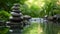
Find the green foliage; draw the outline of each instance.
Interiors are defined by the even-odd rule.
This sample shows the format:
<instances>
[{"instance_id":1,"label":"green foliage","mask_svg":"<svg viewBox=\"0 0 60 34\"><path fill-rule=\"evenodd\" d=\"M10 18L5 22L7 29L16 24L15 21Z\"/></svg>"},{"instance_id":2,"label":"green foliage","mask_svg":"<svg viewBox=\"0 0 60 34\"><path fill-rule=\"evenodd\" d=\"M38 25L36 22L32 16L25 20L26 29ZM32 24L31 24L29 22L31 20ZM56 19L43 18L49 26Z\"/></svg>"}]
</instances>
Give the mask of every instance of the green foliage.
<instances>
[{"instance_id":1,"label":"green foliage","mask_svg":"<svg viewBox=\"0 0 60 34\"><path fill-rule=\"evenodd\" d=\"M33 17L44 17L46 15L50 16L55 14L57 11L53 11L56 9L53 8L58 6L56 6L57 4L56 5L57 0L52 0L54 1L50 0L44 0L44 4L45 3L43 7L39 7L36 5L34 5L34 2L29 8L29 5L24 3L24 4L20 6L22 7L20 7L22 11L23 14L25 14L29 15Z\"/></svg>"},{"instance_id":2,"label":"green foliage","mask_svg":"<svg viewBox=\"0 0 60 34\"><path fill-rule=\"evenodd\" d=\"M0 0L0 9L2 9L8 11L10 10L14 3L16 3L25 4L23 3L27 0Z\"/></svg>"},{"instance_id":3,"label":"green foliage","mask_svg":"<svg viewBox=\"0 0 60 34\"><path fill-rule=\"evenodd\" d=\"M56 8L56 4L57 0L44 0L44 6L43 7L39 7L40 5L38 7L38 3L36 6L33 1L32 4L30 8L29 8L28 4L27 4L24 2L28 0L13 0L15 1L11 0L3 0L5 1L0 0L0 9L2 9L8 11L9 11L11 7L12 7L14 3L20 3L20 9L21 9L23 14L25 14L29 15L33 17L43 17L45 15L51 15L57 12L58 13L60 13L55 10L54 12L53 9L55 6ZM34 0L34 1L35 1L36 0Z\"/></svg>"},{"instance_id":4,"label":"green foliage","mask_svg":"<svg viewBox=\"0 0 60 34\"><path fill-rule=\"evenodd\" d=\"M56 6L53 11L54 13L59 14L60 14L60 5L56 5Z\"/></svg>"},{"instance_id":5,"label":"green foliage","mask_svg":"<svg viewBox=\"0 0 60 34\"><path fill-rule=\"evenodd\" d=\"M29 15L33 17L39 17L40 15L39 16L40 12L40 8L38 6L34 5L32 5L29 9L28 5L25 4L20 7L23 14L25 15Z\"/></svg>"},{"instance_id":6,"label":"green foliage","mask_svg":"<svg viewBox=\"0 0 60 34\"><path fill-rule=\"evenodd\" d=\"M42 11L46 14L44 15L49 15L47 16L51 15L49 16L54 15L53 12L54 14L53 10L55 9L52 8L56 7L56 4L57 0L46 0L45 3L45 4Z\"/></svg>"},{"instance_id":7,"label":"green foliage","mask_svg":"<svg viewBox=\"0 0 60 34\"><path fill-rule=\"evenodd\" d=\"M6 34L8 32L9 28L3 27L5 28L1 27L0 28L0 34Z\"/></svg>"},{"instance_id":8,"label":"green foliage","mask_svg":"<svg viewBox=\"0 0 60 34\"><path fill-rule=\"evenodd\" d=\"M2 20L7 21L9 18L10 14L7 12L3 10L1 11L0 12L0 20Z\"/></svg>"}]
</instances>

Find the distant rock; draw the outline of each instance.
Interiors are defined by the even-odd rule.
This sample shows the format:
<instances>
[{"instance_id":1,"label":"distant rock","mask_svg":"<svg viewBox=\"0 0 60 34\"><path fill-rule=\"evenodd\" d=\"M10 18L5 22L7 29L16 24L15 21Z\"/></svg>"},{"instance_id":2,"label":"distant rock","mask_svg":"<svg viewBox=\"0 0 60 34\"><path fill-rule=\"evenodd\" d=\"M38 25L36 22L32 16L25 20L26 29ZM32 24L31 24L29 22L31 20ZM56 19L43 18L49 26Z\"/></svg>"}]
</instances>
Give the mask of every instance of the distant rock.
<instances>
[{"instance_id":1,"label":"distant rock","mask_svg":"<svg viewBox=\"0 0 60 34\"><path fill-rule=\"evenodd\" d=\"M45 20L54 21L60 21L60 14L57 14L53 16L49 16L45 17L47 19Z\"/></svg>"}]
</instances>

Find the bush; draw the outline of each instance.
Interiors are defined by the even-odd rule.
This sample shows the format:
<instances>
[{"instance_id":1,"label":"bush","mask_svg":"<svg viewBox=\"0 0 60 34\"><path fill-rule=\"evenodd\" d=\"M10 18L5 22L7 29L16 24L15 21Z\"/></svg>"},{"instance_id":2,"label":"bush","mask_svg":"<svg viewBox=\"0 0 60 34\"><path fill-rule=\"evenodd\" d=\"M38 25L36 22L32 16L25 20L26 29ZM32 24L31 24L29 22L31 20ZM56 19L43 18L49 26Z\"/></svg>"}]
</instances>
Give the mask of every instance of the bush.
<instances>
[{"instance_id":1,"label":"bush","mask_svg":"<svg viewBox=\"0 0 60 34\"><path fill-rule=\"evenodd\" d=\"M4 20L5 21L9 20L9 18L10 14L7 12L3 10L1 10L0 13L0 20Z\"/></svg>"}]
</instances>

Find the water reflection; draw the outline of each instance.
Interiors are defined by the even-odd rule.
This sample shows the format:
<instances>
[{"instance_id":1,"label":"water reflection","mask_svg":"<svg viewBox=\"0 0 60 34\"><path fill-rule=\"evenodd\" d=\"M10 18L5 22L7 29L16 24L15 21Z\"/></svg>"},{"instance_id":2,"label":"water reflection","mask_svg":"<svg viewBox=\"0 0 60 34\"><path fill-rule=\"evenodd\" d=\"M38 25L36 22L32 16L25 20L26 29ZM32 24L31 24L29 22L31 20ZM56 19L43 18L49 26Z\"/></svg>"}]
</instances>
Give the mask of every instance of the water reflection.
<instances>
[{"instance_id":1,"label":"water reflection","mask_svg":"<svg viewBox=\"0 0 60 34\"><path fill-rule=\"evenodd\" d=\"M42 25L43 25L42 28L43 26L43 30L44 34L60 34L60 22L56 21L55 22L51 21L44 21Z\"/></svg>"}]
</instances>

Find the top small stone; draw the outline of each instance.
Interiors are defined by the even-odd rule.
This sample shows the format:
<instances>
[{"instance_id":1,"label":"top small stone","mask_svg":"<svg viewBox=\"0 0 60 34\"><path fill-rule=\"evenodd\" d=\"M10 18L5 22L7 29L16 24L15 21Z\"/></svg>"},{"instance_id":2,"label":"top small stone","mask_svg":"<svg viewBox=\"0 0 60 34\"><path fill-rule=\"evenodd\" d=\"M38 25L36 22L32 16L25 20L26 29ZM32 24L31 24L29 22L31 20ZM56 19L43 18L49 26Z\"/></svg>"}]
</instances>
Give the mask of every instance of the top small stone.
<instances>
[{"instance_id":1,"label":"top small stone","mask_svg":"<svg viewBox=\"0 0 60 34\"><path fill-rule=\"evenodd\" d=\"M18 6L19 8L20 4L18 3L16 3L13 5L17 7Z\"/></svg>"},{"instance_id":2,"label":"top small stone","mask_svg":"<svg viewBox=\"0 0 60 34\"><path fill-rule=\"evenodd\" d=\"M12 9L16 10L19 10L20 6L20 4L19 3L15 3L11 9L14 10Z\"/></svg>"}]
</instances>

